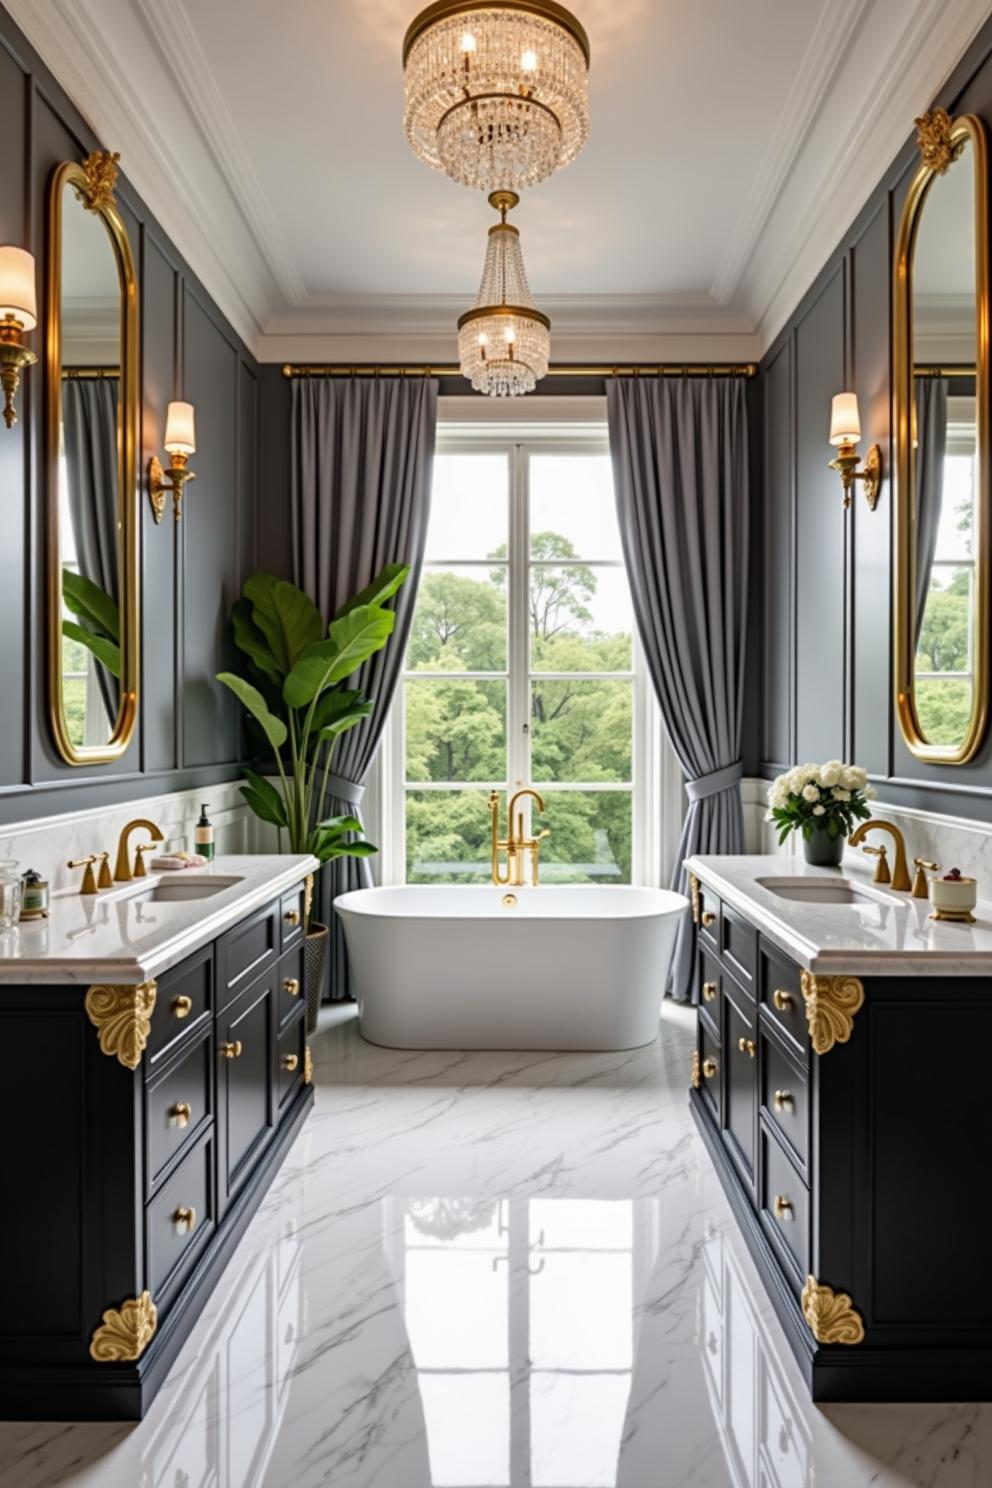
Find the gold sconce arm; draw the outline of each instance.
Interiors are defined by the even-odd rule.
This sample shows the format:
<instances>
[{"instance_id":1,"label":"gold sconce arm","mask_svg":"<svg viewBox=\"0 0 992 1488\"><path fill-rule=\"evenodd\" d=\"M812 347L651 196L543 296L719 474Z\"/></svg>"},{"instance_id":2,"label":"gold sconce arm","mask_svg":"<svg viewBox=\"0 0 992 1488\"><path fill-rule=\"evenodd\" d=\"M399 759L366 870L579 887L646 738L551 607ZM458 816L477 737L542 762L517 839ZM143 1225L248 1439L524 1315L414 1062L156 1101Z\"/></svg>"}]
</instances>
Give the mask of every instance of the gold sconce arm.
<instances>
[{"instance_id":1,"label":"gold sconce arm","mask_svg":"<svg viewBox=\"0 0 992 1488\"><path fill-rule=\"evenodd\" d=\"M0 249L0 385L4 398L3 418L7 428L12 428L16 422L15 399L22 370L38 361L36 354L24 345L24 335L37 327L37 302L34 258L28 251L13 245L2 245Z\"/></svg>"},{"instance_id":2,"label":"gold sconce arm","mask_svg":"<svg viewBox=\"0 0 992 1488\"><path fill-rule=\"evenodd\" d=\"M881 484L882 470L881 448L877 443L871 446L862 469L858 469L858 455L853 444L845 443L838 448L837 456L829 464L829 468L837 470L840 474L844 495L844 508L849 508L851 501L851 492L855 481L864 482L864 492L870 509L874 511L878 502Z\"/></svg>"},{"instance_id":3,"label":"gold sconce arm","mask_svg":"<svg viewBox=\"0 0 992 1488\"><path fill-rule=\"evenodd\" d=\"M4 397L3 419L7 428L12 428L17 422L15 400L20 381L21 370L37 362L37 355L24 345L22 340L23 328L22 323L8 316L0 322L0 384Z\"/></svg>"},{"instance_id":4,"label":"gold sconce arm","mask_svg":"<svg viewBox=\"0 0 992 1488\"><path fill-rule=\"evenodd\" d=\"M196 450L194 409L190 403L175 401L169 404L164 444L170 459L168 481L162 465L157 456L151 459L148 466L149 496L156 524L160 524L164 512L167 492L172 492L175 522L180 522L182 515L183 497L187 483L195 479L195 475L188 467L188 458Z\"/></svg>"}]
</instances>

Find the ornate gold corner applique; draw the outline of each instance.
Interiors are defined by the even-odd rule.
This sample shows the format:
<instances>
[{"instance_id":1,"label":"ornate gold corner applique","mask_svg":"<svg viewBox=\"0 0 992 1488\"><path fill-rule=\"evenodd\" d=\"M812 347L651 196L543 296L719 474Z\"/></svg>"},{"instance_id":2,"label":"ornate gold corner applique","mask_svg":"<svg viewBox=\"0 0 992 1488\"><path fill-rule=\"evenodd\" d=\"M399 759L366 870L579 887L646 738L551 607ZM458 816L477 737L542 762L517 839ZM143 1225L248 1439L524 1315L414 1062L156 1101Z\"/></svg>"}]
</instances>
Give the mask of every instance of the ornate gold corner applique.
<instances>
[{"instance_id":1,"label":"ornate gold corner applique","mask_svg":"<svg viewBox=\"0 0 992 1488\"><path fill-rule=\"evenodd\" d=\"M691 1084L693 1088L698 1090L701 1086L702 1081L700 1057L698 1050L694 1050L692 1055L691 1076Z\"/></svg>"},{"instance_id":2,"label":"ornate gold corner applique","mask_svg":"<svg viewBox=\"0 0 992 1488\"><path fill-rule=\"evenodd\" d=\"M961 139L956 145L952 141L952 120L946 109L938 106L914 120L917 127L917 142L924 165L937 174L943 175L949 167L961 154L965 141Z\"/></svg>"},{"instance_id":3,"label":"ornate gold corner applique","mask_svg":"<svg viewBox=\"0 0 992 1488\"><path fill-rule=\"evenodd\" d=\"M856 1345L864 1340L864 1328L862 1318L853 1306L849 1294L835 1291L828 1286L819 1284L814 1276L808 1275L801 1294L801 1304L804 1317L816 1341L823 1344Z\"/></svg>"},{"instance_id":4,"label":"ornate gold corner applique","mask_svg":"<svg viewBox=\"0 0 992 1488\"><path fill-rule=\"evenodd\" d=\"M139 985L95 985L88 990L84 1002L86 1013L98 1031L100 1048L104 1054L116 1057L124 1067L134 1071L139 1065L149 1037L152 1016L156 1003L157 983L153 980Z\"/></svg>"},{"instance_id":5,"label":"ornate gold corner applique","mask_svg":"<svg viewBox=\"0 0 992 1488\"><path fill-rule=\"evenodd\" d=\"M312 907L314 894L314 876L312 873L307 875L304 881L304 919L308 923Z\"/></svg>"},{"instance_id":6,"label":"ornate gold corner applique","mask_svg":"<svg viewBox=\"0 0 992 1488\"><path fill-rule=\"evenodd\" d=\"M90 1356L98 1362L116 1362L133 1361L139 1358L157 1330L157 1310L147 1289L136 1298L127 1300L118 1308L108 1308L103 1314L101 1324L94 1330L89 1348Z\"/></svg>"},{"instance_id":7,"label":"ornate gold corner applique","mask_svg":"<svg viewBox=\"0 0 992 1488\"><path fill-rule=\"evenodd\" d=\"M309 1044L305 1045L304 1068L304 1085L310 1085L313 1081L313 1058Z\"/></svg>"},{"instance_id":8,"label":"ornate gold corner applique","mask_svg":"<svg viewBox=\"0 0 992 1488\"><path fill-rule=\"evenodd\" d=\"M93 212L101 212L114 205L114 194L116 186L120 156L120 152L93 151L81 165L87 181L87 192L77 191L80 200L87 210Z\"/></svg>"},{"instance_id":9,"label":"ornate gold corner applique","mask_svg":"<svg viewBox=\"0 0 992 1488\"><path fill-rule=\"evenodd\" d=\"M844 1043L850 1039L855 1015L864 1003L864 991L862 982L854 976L817 976L804 969L801 974L801 985L812 1046L816 1053L822 1055L830 1051L836 1043Z\"/></svg>"},{"instance_id":10,"label":"ornate gold corner applique","mask_svg":"<svg viewBox=\"0 0 992 1488\"><path fill-rule=\"evenodd\" d=\"M698 925L700 920L700 885L698 880L694 875L690 875L689 880L691 900L692 916L693 923Z\"/></svg>"}]
</instances>

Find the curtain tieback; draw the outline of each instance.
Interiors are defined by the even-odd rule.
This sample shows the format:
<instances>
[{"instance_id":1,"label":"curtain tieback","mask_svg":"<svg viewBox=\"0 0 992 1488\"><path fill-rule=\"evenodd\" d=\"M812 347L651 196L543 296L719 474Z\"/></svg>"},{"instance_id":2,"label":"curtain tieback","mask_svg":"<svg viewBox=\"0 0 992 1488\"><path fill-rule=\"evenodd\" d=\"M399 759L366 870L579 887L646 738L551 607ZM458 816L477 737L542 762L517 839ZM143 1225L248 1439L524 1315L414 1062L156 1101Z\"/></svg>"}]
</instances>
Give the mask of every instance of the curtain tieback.
<instances>
[{"instance_id":1,"label":"curtain tieback","mask_svg":"<svg viewBox=\"0 0 992 1488\"><path fill-rule=\"evenodd\" d=\"M331 796L345 803L356 807L360 805L365 792L365 785L351 781L342 776L330 772L326 777L327 790Z\"/></svg>"},{"instance_id":2,"label":"curtain tieback","mask_svg":"<svg viewBox=\"0 0 992 1488\"><path fill-rule=\"evenodd\" d=\"M685 782L685 791L689 801L692 804L717 794L738 784L744 777L743 763L740 761L699 777Z\"/></svg>"}]
</instances>

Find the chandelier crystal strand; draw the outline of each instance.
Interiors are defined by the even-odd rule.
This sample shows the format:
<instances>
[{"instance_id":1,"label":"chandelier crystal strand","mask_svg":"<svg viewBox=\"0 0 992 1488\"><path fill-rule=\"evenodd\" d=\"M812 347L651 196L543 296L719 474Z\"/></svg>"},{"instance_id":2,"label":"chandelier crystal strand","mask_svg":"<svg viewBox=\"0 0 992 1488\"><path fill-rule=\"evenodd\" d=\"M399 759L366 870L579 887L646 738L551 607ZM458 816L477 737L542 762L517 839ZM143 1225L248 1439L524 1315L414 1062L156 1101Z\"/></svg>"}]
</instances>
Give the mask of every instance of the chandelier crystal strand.
<instances>
[{"instance_id":1,"label":"chandelier crystal strand","mask_svg":"<svg viewBox=\"0 0 992 1488\"><path fill-rule=\"evenodd\" d=\"M547 0L507 0L502 4L440 0L413 21L404 44L406 91L405 130L417 157L465 185L482 190L520 190L536 184L577 158L588 136L588 41L579 22L564 8Z\"/></svg>"},{"instance_id":2,"label":"chandelier crystal strand","mask_svg":"<svg viewBox=\"0 0 992 1488\"><path fill-rule=\"evenodd\" d=\"M490 229L482 281L474 306L458 322L460 367L475 391L495 396L518 396L533 391L538 381L547 375L550 357L550 320L535 308L525 271L518 230L506 221L507 212L520 202L515 192L493 192L489 201L501 214L501 222Z\"/></svg>"}]
</instances>

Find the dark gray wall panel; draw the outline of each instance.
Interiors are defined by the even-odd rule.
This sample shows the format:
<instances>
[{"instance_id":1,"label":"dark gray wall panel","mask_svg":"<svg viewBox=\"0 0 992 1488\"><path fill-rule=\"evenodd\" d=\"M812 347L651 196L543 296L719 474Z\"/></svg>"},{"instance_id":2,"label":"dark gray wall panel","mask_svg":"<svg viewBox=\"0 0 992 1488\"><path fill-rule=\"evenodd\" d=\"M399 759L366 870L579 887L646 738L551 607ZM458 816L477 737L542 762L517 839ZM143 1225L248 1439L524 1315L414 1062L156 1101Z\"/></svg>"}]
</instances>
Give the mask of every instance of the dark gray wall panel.
<instances>
[{"instance_id":1,"label":"dark gray wall panel","mask_svg":"<svg viewBox=\"0 0 992 1488\"><path fill-rule=\"evenodd\" d=\"M292 535L290 517L291 449L291 386L278 365L266 364L259 368L259 400L265 419L259 426L259 488L257 524L259 567L286 577L292 577Z\"/></svg>"},{"instance_id":2,"label":"dark gray wall panel","mask_svg":"<svg viewBox=\"0 0 992 1488\"><path fill-rule=\"evenodd\" d=\"M792 732L794 563L793 442L792 394L793 344L787 341L764 374L764 469L763 518L765 570L758 590L762 606L763 698L761 760L772 766L785 766L791 762L793 750Z\"/></svg>"}]
</instances>

